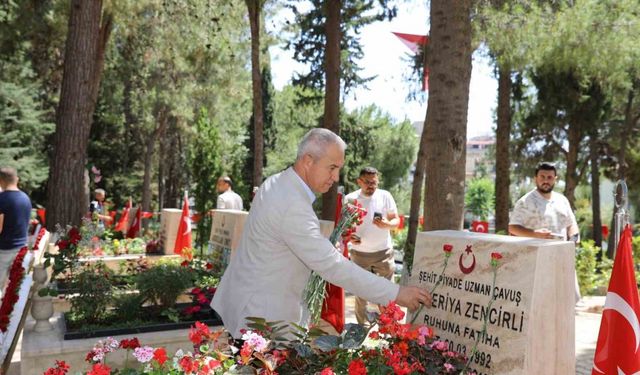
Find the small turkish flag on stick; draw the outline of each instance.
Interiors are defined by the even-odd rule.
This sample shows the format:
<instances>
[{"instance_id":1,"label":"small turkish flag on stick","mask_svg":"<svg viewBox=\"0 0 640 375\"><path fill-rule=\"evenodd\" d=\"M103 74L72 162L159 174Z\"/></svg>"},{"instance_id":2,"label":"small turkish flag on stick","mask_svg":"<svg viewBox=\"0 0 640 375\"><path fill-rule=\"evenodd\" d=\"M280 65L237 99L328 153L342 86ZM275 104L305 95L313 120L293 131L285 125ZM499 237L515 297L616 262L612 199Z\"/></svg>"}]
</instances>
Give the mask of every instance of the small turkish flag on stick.
<instances>
[{"instance_id":1,"label":"small turkish flag on stick","mask_svg":"<svg viewBox=\"0 0 640 375\"><path fill-rule=\"evenodd\" d=\"M192 247L191 228L191 221L189 213L188 193L185 191L183 202L182 212L179 225L174 248L174 253L181 254L183 249Z\"/></svg>"}]
</instances>

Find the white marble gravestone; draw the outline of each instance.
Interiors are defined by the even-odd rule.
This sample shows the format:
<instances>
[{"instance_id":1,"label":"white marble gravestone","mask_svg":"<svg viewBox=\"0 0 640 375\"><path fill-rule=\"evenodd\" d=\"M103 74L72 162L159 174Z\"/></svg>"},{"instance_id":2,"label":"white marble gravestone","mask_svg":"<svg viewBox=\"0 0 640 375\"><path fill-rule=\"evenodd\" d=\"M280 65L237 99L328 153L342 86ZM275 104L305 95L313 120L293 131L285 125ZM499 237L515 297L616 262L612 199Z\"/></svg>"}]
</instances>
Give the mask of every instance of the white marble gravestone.
<instances>
[{"instance_id":1,"label":"white marble gravestone","mask_svg":"<svg viewBox=\"0 0 640 375\"><path fill-rule=\"evenodd\" d=\"M175 254L174 250L176 237L182 213L181 209L166 208L162 210L161 217L161 233L163 244L164 254Z\"/></svg>"},{"instance_id":2,"label":"white marble gravestone","mask_svg":"<svg viewBox=\"0 0 640 375\"><path fill-rule=\"evenodd\" d=\"M219 210L212 210L212 225L210 235L210 243L215 247L226 249L230 249L232 257L237 248L240 240L244 225L248 215L248 212L239 210Z\"/></svg>"},{"instance_id":3,"label":"white marble gravestone","mask_svg":"<svg viewBox=\"0 0 640 375\"><path fill-rule=\"evenodd\" d=\"M412 273L409 284L422 286L431 291L438 279L443 280L434 292L432 305L419 313L415 323L422 323L433 327L436 335L447 341L451 350L470 354L475 342L480 340L470 366L479 374L521 375L556 374L575 374L574 321L574 244L569 242L454 231L419 232L417 240ZM495 286L492 290L494 272L490 264L493 251L503 255L497 268ZM444 258L443 246L449 244L453 248L446 270L442 274ZM482 334L483 320L487 316L487 332ZM487 310L492 293L497 298Z\"/></svg>"}]
</instances>

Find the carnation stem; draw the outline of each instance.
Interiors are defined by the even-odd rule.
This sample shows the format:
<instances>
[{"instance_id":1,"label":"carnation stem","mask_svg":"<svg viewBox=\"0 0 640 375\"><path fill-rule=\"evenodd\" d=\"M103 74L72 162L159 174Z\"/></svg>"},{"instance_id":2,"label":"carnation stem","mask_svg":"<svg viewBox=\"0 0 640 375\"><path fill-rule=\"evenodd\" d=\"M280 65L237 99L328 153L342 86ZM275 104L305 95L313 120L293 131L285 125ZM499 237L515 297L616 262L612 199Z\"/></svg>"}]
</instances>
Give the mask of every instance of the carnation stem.
<instances>
[{"instance_id":1,"label":"carnation stem","mask_svg":"<svg viewBox=\"0 0 640 375\"><path fill-rule=\"evenodd\" d=\"M434 292L441 283L442 277L443 276L448 264L448 260L450 255L447 253L445 253L445 258L444 260L442 269L440 274L437 280L435 285L433 287L430 292L430 295L433 295ZM418 316L421 312L424 307L424 304L420 304L420 306L413 316L413 317L410 322L410 324L414 324L414 323Z\"/></svg>"}]
</instances>

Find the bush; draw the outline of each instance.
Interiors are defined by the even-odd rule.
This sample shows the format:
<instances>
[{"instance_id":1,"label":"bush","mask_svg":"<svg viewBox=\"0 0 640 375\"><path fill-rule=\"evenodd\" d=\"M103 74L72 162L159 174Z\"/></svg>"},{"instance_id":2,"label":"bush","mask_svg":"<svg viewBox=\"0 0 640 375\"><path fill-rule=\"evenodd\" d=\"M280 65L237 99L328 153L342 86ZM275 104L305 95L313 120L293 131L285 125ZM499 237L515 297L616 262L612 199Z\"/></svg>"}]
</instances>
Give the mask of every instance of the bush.
<instances>
[{"instance_id":1,"label":"bush","mask_svg":"<svg viewBox=\"0 0 640 375\"><path fill-rule=\"evenodd\" d=\"M71 313L80 320L89 324L98 322L106 316L107 310L113 299L113 272L102 262L95 262L97 263L87 265L77 274L72 278L72 287L80 293L71 298Z\"/></svg>"},{"instance_id":2,"label":"bush","mask_svg":"<svg viewBox=\"0 0 640 375\"><path fill-rule=\"evenodd\" d=\"M185 290L193 285L193 279L191 271L187 267L182 267L176 264L167 263L165 264L157 264L149 269L142 272L137 276L136 284L143 301L160 305L164 310L174 306L177 299Z\"/></svg>"},{"instance_id":3,"label":"bush","mask_svg":"<svg viewBox=\"0 0 640 375\"><path fill-rule=\"evenodd\" d=\"M578 279L579 288L582 295L589 295L601 292L604 287L605 291L610 278L613 263L600 248L596 246L593 240L582 241L576 249L576 268ZM597 257L599 253L602 253L602 260L598 262Z\"/></svg>"},{"instance_id":4,"label":"bush","mask_svg":"<svg viewBox=\"0 0 640 375\"><path fill-rule=\"evenodd\" d=\"M114 298L115 314L116 319L120 321L133 321L139 319L141 314L141 307L143 303L143 297L137 293L129 293L127 294L120 294Z\"/></svg>"},{"instance_id":5,"label":"bush","mask_svg":"<svg viewBox=\"0 0 640 375\"><path fill-rule=\"evenodd\" d=\"M489 215L494 211L494 184L489 178L473 178L469 184L465 196L465 204L468 210L476 217L483 221L487 220Z\"/></svg>"}]
</instances>

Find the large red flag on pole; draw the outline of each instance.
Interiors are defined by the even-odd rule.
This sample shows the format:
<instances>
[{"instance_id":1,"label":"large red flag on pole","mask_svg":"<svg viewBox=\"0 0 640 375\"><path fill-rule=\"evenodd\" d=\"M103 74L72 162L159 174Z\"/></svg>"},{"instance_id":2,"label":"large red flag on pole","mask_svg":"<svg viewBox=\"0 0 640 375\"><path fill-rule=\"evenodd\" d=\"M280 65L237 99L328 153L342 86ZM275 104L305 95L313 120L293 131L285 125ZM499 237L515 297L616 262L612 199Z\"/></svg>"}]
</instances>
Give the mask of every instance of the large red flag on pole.
<instances>
[{"instance_id":1,"label":"large red flag on pole","mask_svg":"<svg viewBox=\"0 0 640 375\"><path fill-rule=\"evenodd\" d=\"M321 318L333 326L339 334L344 329L345 317L344 307L345 303L344 298L344 290L340 287L327 282L327 292L321 313ZM337 199L335 219L334 223L336 226L339 221L342 208L342 193L338 193ZM346 245L347 241L343 241L344 246L343 255L348 258L348 249Z\"/></svg>"},{"instance_id":2,"label":"large red flag on pole","mask_svg":"<svg viewBox=\"0 0 640 375\"><path fill-rule=\"evenodd\" d=\"M592 375L633 375L640 374L640 325L639 321L640 309L640 304L634 269L632 250L632 236L631 229L628 224L622 233L616 255L604 307L595 354Z\"/></svg>"},{"instance_id":3,"label":"large red flag on pole","mask_svg":"<svg viewBox=\"0 0 640 375\"><path fill-rule=\"evenodd\" d=\"M129 238L133 238L137 237L140 230L142 211L140 206L138 206L136 210L136 214L134 218L133 222L130 228L128 229L126 237Z\"/></svg>"},{"instance_id":4,"label":"large red flag on pole","mask_svg":"<svg viewBox=\"0 0 640 375\"><path fill-rule=\"evenodd\" d=\"M192 247L191 230L191 221L189 213L188 193L185 191L183 202L182 212L179 225L174 248L174 253L181 254L183 249Z\"/></svg>"},{"instance_id":5,"label":"large red flag on pole","mask_svg":"<svg viewBox=\"0 0 640 375\"><path fill-rule=\"evenodd\" d=\"M415 54L419 53L420 49L425 50L426 46L429 42L429 37L425 35L407 34L403 33L393 32L394 35L399 38L402 43L406 46ZM428 84L429 70L423 61L423 91L428 91Z\"/></svg>"},{"instance_id":6,"label":"large red flag on pole","mask_svg":"<svg viewBox=\"0 0 640 375\"><path fill-rule=\"evenodd\" d=\"M127 226L129 218L129 213L130 209L132 206L132 201L130 197L128 201L129 202L127 202L119 220L114 229L114 231L121 231L123 232L127 230L126 226Z\"/></svg>"}]
</instances>

